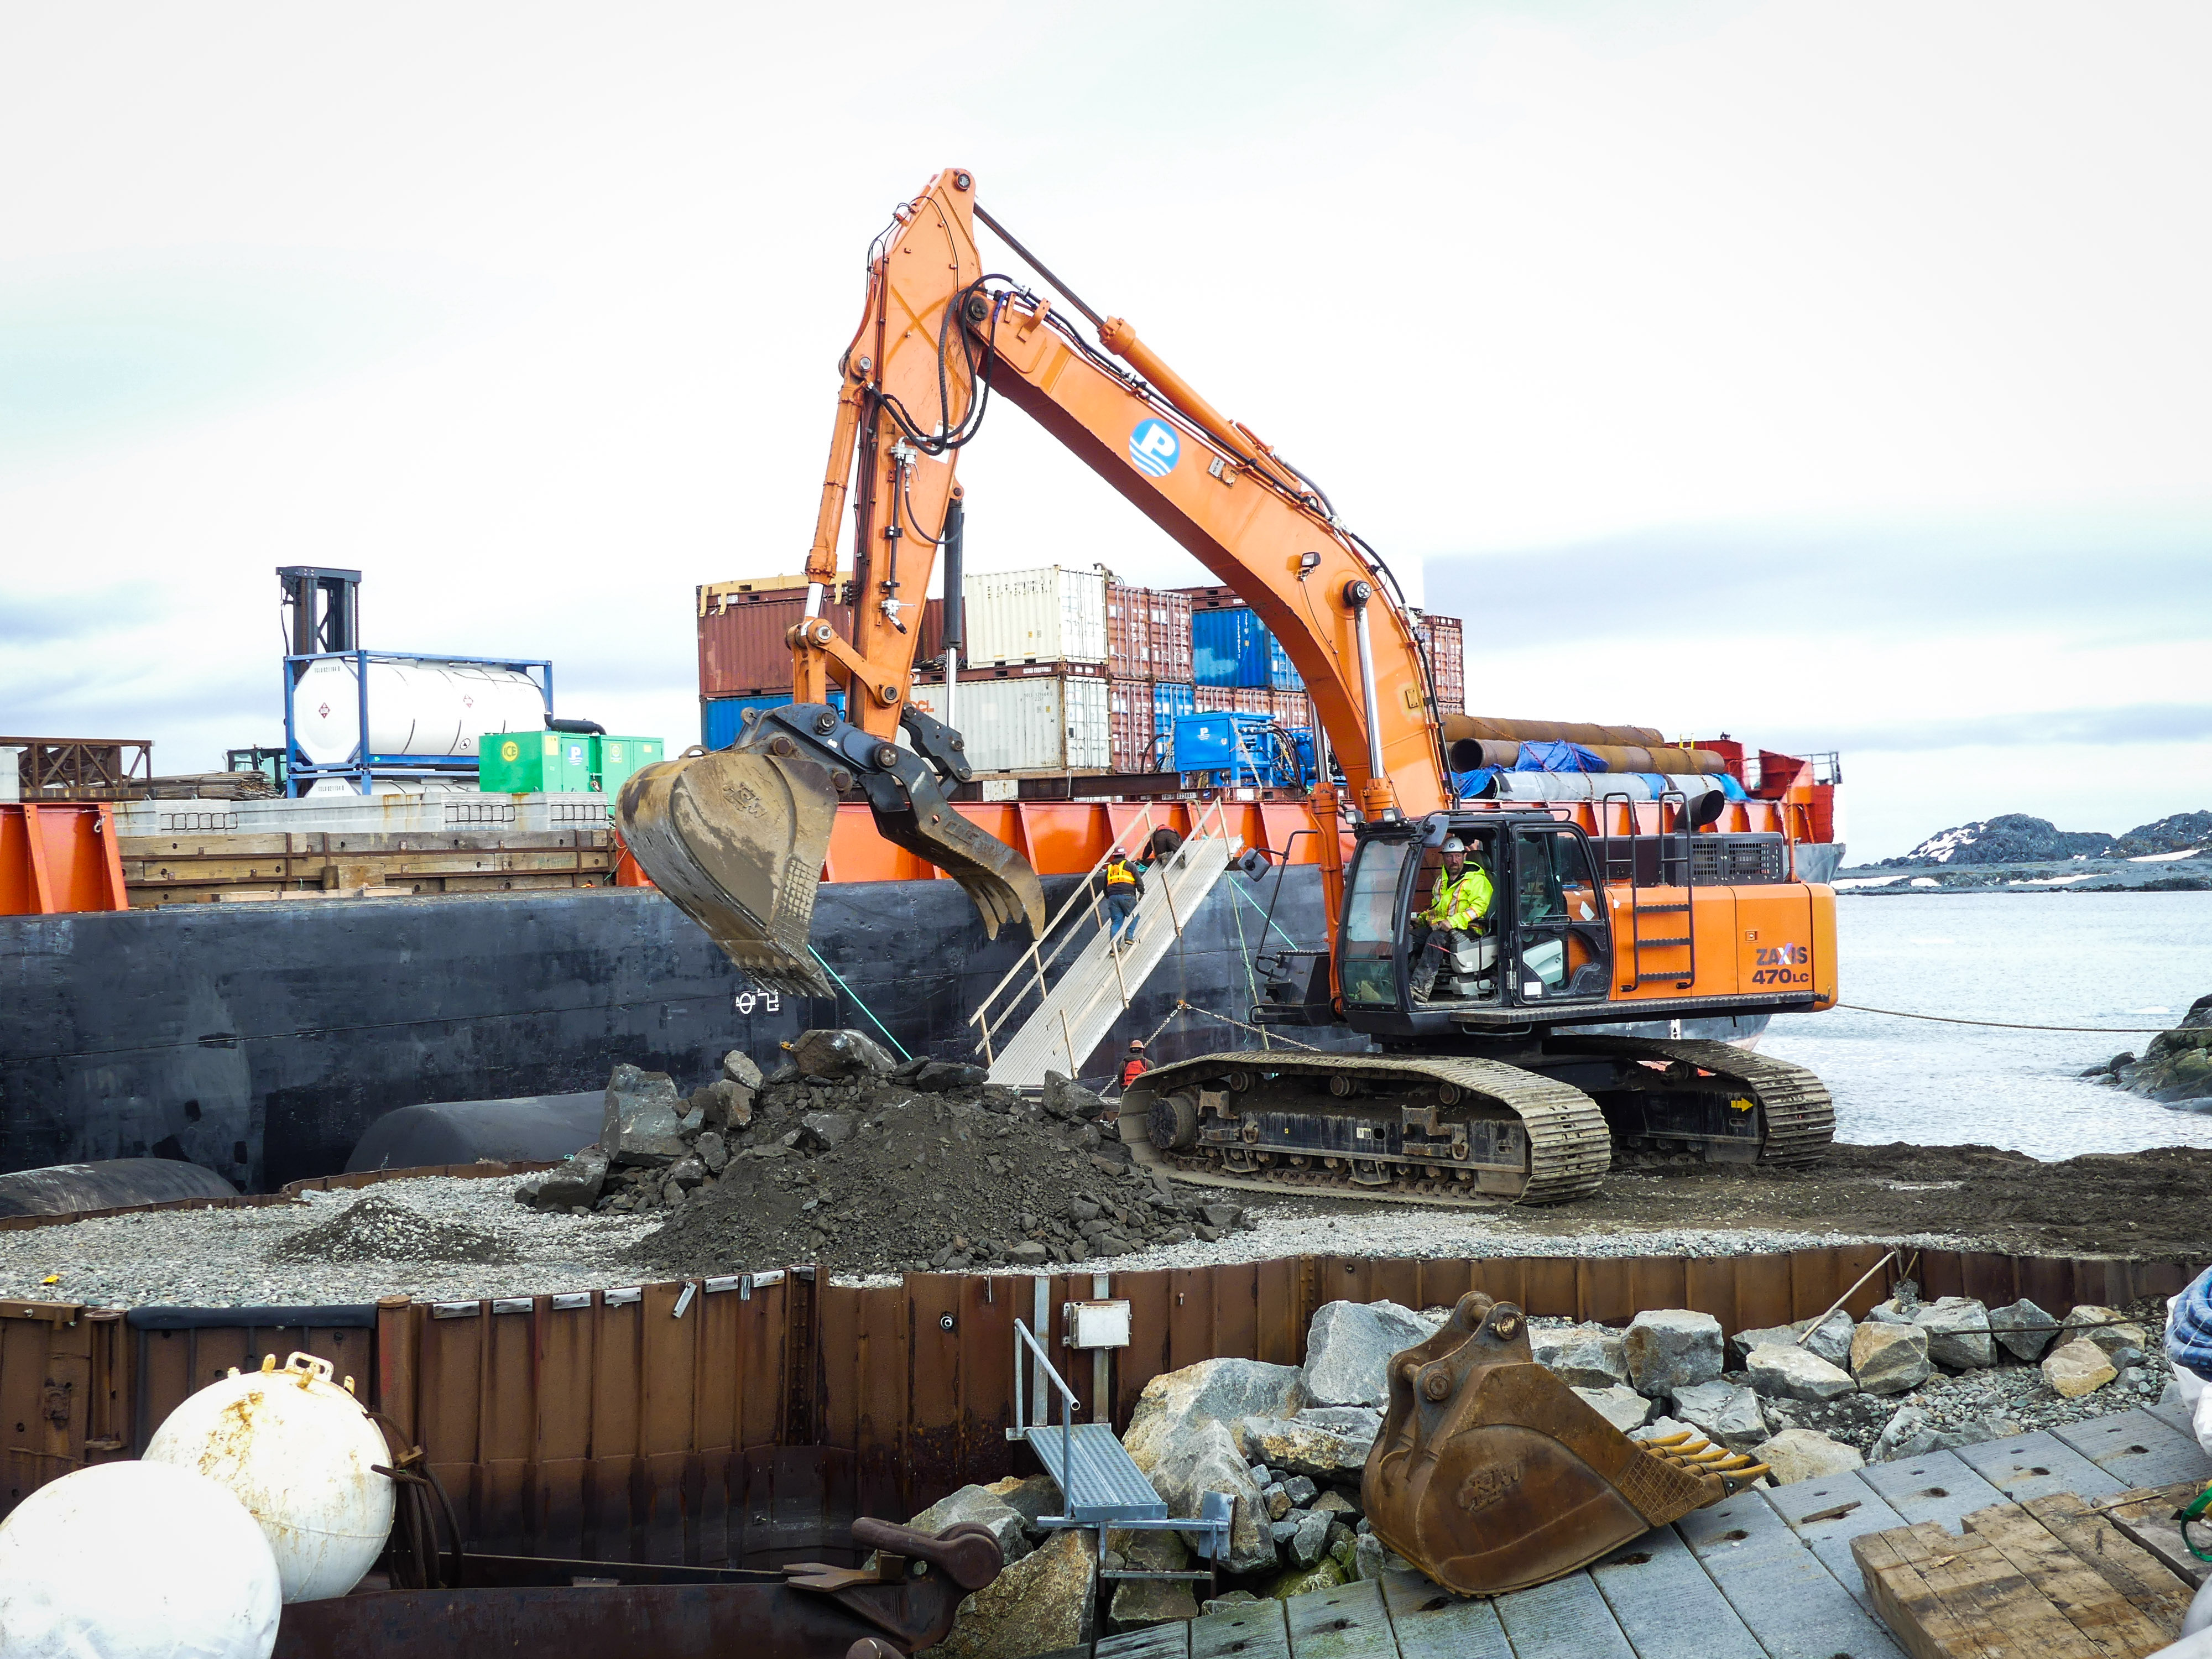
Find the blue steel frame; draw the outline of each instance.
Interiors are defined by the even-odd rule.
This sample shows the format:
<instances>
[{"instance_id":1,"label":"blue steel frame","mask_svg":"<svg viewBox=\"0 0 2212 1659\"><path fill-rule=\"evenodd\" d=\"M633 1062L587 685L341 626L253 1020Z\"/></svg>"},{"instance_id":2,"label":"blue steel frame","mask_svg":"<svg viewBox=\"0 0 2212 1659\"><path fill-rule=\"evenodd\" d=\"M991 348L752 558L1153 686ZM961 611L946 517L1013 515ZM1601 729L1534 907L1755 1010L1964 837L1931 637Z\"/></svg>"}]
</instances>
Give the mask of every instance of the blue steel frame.
<instances>
[{"instance_id":1,"label":"blue steel frame","mask_svg":"<svg viewBox=\"0 0 2212 1659\"><path fill-rule=\"evenodd\" d=\"M422 779L477 774L477 757L387 756L363 752L370 732L367 667L373 662L399 662L497 667L533 675L550 719L553 709L553 676L550 660L489 659L359 649L348 652L284 657L283 663L284 732L287 759L286 794L296 798L319 779L338 776L354 781L364 794L375 777ZM295 721L295 690L308 665L327 659L351 659L356 665L361 738L353 756L344 763L308 763L298 747Z\"/></svg>"}]
</instances>

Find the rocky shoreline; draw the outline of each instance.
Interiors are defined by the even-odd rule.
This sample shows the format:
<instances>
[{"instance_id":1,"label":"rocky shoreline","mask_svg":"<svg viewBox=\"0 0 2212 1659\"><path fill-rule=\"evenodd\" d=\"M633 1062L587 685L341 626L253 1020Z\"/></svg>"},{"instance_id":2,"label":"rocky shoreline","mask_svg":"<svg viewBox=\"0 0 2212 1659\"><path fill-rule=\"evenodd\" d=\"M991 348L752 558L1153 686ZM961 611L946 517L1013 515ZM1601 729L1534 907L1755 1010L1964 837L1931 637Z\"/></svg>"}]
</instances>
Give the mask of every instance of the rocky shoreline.
<instances>
[{"instance_id":1,"label":"rocky shoreline","mask_svg":"<svg viewBox=\"0 0 2212 1659\"><path fill-rule=\"evenodd\" d=\"M1840 893L1891 894L1911 892L2004 891L2166 892L2212 890L2212 811L2179 813L2118 835L2059 830L2051 822L2021 814L2005 815L1947 830L1928 838L1903 855L1839 871L1833 884Z\"/></svg>"}]
</instances>

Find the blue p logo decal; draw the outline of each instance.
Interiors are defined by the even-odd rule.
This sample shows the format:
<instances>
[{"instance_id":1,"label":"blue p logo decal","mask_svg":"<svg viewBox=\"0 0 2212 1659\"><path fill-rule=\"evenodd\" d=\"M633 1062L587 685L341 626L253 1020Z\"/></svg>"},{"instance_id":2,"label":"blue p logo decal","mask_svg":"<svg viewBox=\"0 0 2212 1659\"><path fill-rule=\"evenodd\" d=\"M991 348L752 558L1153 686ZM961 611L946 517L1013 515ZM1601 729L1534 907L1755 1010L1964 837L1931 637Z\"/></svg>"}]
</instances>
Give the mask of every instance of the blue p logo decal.
<instances>
[{"instance_id":1,"label":"blue p logo decal","mask_svg":"<svg viewBox=\"0 0 2212 1659\"><path fill-rule=\"evenodd\" d=\"M1137 425L1130 435L1128 448L1133 465L1148 477L1163 478L1176 466L1180 453L1180 439L1174 428L1158 418L1146 418Z\"/></svg>"}]
</instances>

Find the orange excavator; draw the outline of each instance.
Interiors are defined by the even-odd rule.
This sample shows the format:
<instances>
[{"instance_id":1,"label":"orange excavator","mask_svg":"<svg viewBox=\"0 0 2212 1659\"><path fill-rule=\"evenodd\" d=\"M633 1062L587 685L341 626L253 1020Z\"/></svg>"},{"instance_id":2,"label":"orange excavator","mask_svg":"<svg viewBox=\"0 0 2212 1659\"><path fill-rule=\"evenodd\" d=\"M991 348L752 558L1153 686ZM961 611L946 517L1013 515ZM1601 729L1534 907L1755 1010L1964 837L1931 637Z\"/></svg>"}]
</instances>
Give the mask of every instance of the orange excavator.
<instances>
[{"instance_id":1,"label":"orange excavator","mask_svg":"<svg viewBox=\"0 0 2212 1659\"><path fill-rule=\"evenodd\" d=\"M1785 835L1719 832L1711 799L1462 803L1451 777L1497 744L1547 732L1440 714L1410 609L1387 566L1308 477L1243 424L1224 416L1119 319L1097 313L978 205L973 175L951 168L902 207L871 249L863 318L839 363L842 387L807 575L807 615L791 629L793 703L753 714L735 744L643 769L623 787L617 808L624 842L650 878L756 979L826 994L807 941L815 890L841 797L864 796L884 836L943 868L971 895L987 926L1044 923L1042 883L1022 856L953 811L945 790L973 777L960 733L909 700L919 616L940 553L957 567L963 514L954 467L996 395L1014 403L1109 482L1259 613L1301 672L1318 714L1316 824L1324 896L1338 927L1332 950L1274 957L1257 1022L1362 1034L1369 1053L1285 1047L1215 1053L1151 1070L1124 1094L1121 1135L1142 1161L1201 1184L1311 1188L1425 1202L1559 1202L1596 1188L1615 1143L1719 1162L1790 1164L1815 1158L1832 1133L1829 1095L1810 1072L1721 1042L1638 1033L1686 1018L1825 1010L1837 1000L1833 891L1798 879ZM1534 1363L1520 1310L1470 1297L1434 1340L1393 1361L1391 1410L1368 1470L1369 1513L1387 1541L1455 1589L1488 1594L1554 1577L1763 1473L1688 1436L1640 1449ZM1656 732L1582 731L1655 772L1713 770L1711 756L1651 751ZM850 638L824 617L848 507L853 516ZM976 241L980 221L1052 291L988 271Z\"/></svg>"},{"instance_id":2,"label":"orange excavator","mask_svg":"<svg viewBox=\"0 0 2212 1659\"><path fill-rule=\"evenodd\" d=\"M1258 612L1301 672L1320 718L1314 819L1349 831L1318 837L1325 903L1339 921L1333 950L1273 957L1259 1023L1338 1029L1369 1037L1369 1054L1278 1048L1212 1054L1156 1068L1124 1097L1125 1139L1186 1181L1336 1189L1430 1202L1567 1200L1596 1188L1614 1146L1725 1163L1799 1164L1818 1155L1833 1132L1830 1096L1810 1072L1723 1042L1662 1035L1683 1018L1827 1009L1837 999L1832 890L1798 879L1783 834L1717 832L1717 798L1460 803L1451 774L1523 730L1438 712L1415 623L1383 559L1344 525L1322 490L1245 425L1224 416L1117 319L1097 314L979 207L972 174L952 168L900 209L872 249L863 318L838 364L842 383L807 574L809 614L792 629L793 703L754 714L734 746L645 768L623 788L618 809L625 843L653 880L757 980L826 995L807 941L815 891L840 797L863 795L884 836L945 869L972 896L988 927L1044 921L1041 881L1023 857L951 809L945 790L973 776L960 734L909 700L919 615L940 553L957 562L963 515L955 465L997 396L1025 410ZM1423 927L1454 865L1480 872L1489 902L1454 931ZM1702 751L1652 750L1641 728L1561 729L1632 748L1635 766L1662 773L1718 769ZM824 617L848 505L853 517L851 637ZM1018 255L1059 298L987 270L976 242L980 222Z\"/></svg>"}]
</instances>

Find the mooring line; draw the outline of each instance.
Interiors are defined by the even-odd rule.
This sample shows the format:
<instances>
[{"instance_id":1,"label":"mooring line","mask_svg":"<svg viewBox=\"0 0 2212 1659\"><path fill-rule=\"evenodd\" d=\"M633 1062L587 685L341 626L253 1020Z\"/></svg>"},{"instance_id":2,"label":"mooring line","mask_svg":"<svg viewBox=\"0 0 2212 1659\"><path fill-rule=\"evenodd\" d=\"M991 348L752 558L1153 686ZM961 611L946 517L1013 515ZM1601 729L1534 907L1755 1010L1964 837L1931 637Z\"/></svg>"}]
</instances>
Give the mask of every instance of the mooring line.
<instances>
[{"instance_id":1,"label":"mooring line","mask_svg":"<svg viewBox=\"0 0 2212 1659\"><path fill-rule=\"evenodd\" d=\"M2163 1035L2169 1028L2111 1028L2043 1024L1972 1019L1893 1010L1838 1002L1836 1007L1891 1017L1989 1028L2045 1031L2122 1035Z\"/></svg>"}]
</instances>

